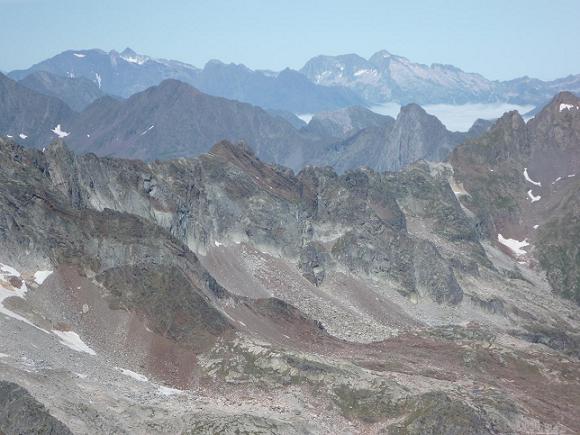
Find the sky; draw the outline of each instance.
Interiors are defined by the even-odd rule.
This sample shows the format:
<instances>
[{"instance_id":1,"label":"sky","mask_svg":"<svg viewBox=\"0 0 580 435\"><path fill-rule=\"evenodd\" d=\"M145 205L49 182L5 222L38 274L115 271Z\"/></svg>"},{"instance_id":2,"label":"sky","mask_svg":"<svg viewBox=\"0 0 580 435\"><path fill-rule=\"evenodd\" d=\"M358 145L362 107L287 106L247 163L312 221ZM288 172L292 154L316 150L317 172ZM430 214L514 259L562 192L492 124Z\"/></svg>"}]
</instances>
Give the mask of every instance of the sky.
<instances>
[{"instance_id":1,"label":"sky","mask_svg":"<svg viewBox=\"0 0 580 435\"><path fill-rule=\"evenodd\" d=\"M382 0L188 0L0 0L0 71L24 68L68 49L100 48L122 50L127 46L142 54L179 60L201 67L210 59L246 64L249 68L278 70L288 67L299 69L311 57L321 54L357 53L366 58L381 48L424 64L438 63L451 64L470 72L478 72L490 79L510 79L526 75L546 80L580 73L580 0Z\"/></svg>"}]
</instances>

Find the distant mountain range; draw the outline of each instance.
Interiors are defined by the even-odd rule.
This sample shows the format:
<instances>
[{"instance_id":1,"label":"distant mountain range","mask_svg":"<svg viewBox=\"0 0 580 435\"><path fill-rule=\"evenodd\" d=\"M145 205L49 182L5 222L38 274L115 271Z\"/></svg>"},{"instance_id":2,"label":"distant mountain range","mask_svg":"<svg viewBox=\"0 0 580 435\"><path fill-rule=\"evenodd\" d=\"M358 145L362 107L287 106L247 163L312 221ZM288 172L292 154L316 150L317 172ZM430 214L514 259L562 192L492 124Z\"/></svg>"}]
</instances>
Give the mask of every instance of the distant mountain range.
<instances>
[{"instance_id":1,"label":"distant mountain range","mask_svg":"<svg viewBox=\"0 0 580 435\"><path fill-rule=\"evenodd\" d=\"M557 93L563 91L580 92L580 74L552 81L544 81L527 77L506 81L493 81L475 73L468 73L454 66L438 64L424 65L382 50L366 59L356 54L333 56L318 56L309 60L299 72L288 68L280 72L249 69L245 65L226 64L218 60L211 60L202 69L179 61L153 58L127 48L123 52L97 50L69 50L36 64L25 70L13 71L7 75L16 80L21 80L33 72L44 71L61 77L76 78L83 77L93 82L102 92L126 98L170 78L187 83L208 94L253 104L267 109L287 111L295 113L313 113L358 105L364 106L389 102L427 104L456 104L490 102L506 102L517 104L545 105Z\"/></svg>"},{"instance_id":2,"label":"distant mountain range","mask_svg":"<svg viewBox=\"0 0 580 435\"><path fill-rule=\"evenodd\" d=\"M525 77L507 81L491 81L478 74L465 72L455 66L439 64L425 65L413 62L404 57L391 54L383 49L367 59L355 54L335 56L318 56L308 61L300 71L314 83L327 86L337 86L351 89L370 103L379 103L394 101L402 103L435 104L459 104L479 102L507 102L518 104L544 105L557 93L561 91L580 92L580 74L548 82Z\"/></svg>"},{"instance_id":3,"label":"distant mountain range","mask_svg":"<svg viewBox=\"0 0 580 435\"><path fill-rule=\"evenodd\" d=\"M120 53L116 51L105 52L101 50L89 50L67 51L37 64L26 70L10 72L9 77L20 81L33 72L45 71L62 77L77 78L82 77L92 81L105 93L126 98L168 79L176 79L189 84L208 94L250 103L269 109L283 110L298 113L310 113L365 103L362 98L349 89L320 86L313 83L300 73L289 69L273 74L265 72L253 71L243 65L227 64L215 60L210 62L202 69L174 60L156 59L135 53L132 49L127 49Z\"/></svg>"},{"instance_id":4,"label":"distant mountain range","mask_svg":"<svg viewBox=\"0 0 580 435\"><path fill-rule=\"evenodd\" d=\"M208 151L213 144L221 140L244 141L264 161L284 165L298 171L306 165L333 166L340 172L364 166L379 170L399 170L419 159L443 160L457 144L476 133L450 133L437 118L426 113L420 106L410 105L403 107L397 119L380 115L359 106L316 114L307 125L290 113L277 111L268 112L256 106L206 94L185 83L171 79L133 95L126 100L105 96L94 101L81 112L75 112L60 100L25 87L22 83L0 75L0 98L3 103L1 117L0 134L29 147L42 148L58 137L63 138L75 152L149 160L196 156ZM481 120L476 129L481 134L487 129ZM85 86L69 88L82 90L84 96ZM46 73L35 73L31 78Z\"/></svg>"},{"instance_id":5,"label":"distant mountain range","mask_svg":"<svg viewBox=\"0 0 580 435\"><path fill-rule=\"evenodd\" d=\"M367 59L355 54L335 56L318 56L308 60L300 71L286 69L280 72L252 70L243 65L226 64L214 59L201 68L177 61L153 58L127 48L120 53L115 50L108 52L99 49L66 51L24 70L12 71L8 76L20 81L33 72L43 71L62 77L76 78L83 77L92 81L102 92L126 98L170 78L185 82L208 94L250 103L264 108L299 113L313 113L358 105L364 106L389 102L427 104L451 104L499 102L522 104L545 105L559 91L580 92L580 73L552 81L543 81L527 77L506 81L492 81L478 74L465 72L455 66L439 64L423 65L384 50L378 52Z\"/></svg>"}]
</instances>

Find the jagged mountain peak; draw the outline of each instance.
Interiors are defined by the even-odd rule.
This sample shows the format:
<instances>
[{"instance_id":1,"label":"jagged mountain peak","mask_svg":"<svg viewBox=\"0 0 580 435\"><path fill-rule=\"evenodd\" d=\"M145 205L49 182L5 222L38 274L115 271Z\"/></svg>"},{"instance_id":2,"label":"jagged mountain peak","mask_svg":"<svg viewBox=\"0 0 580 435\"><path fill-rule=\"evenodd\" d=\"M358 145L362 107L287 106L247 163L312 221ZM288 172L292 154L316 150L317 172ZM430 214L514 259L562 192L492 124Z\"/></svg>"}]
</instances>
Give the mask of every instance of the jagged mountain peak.
<instances>
[{"instance_id":1,"label":"jagged mountain peak","mask_svg":"<svg viewBox=\"0 0 580 435\"><path fill-rule=\"evenodd\" d=\"M126 47L120 54L123 56L136 56L138 55L134 50L129 47Z\"/></svg>"},{"instance_id":2,"label":"jagged mountain peak","mask_svg":"<svg viewBox=\"0 0 580 435\"><path fill-rule=\"evenodd\" d=\"M518 111L514 110L505 113L500 117L492 128L492 130L496 130L503 129L507 128L515 130L525 128L526 123L521 115Z\"/></svg>"},{"instance_id":3,"label":"jagged mountain peak","mask_svg":"<svg viewBox=\"0 0 580 435\"><path fill-rule=\"evenodd\" d=\"M403 116L407 114L428 115L428 114L423 107L418 104L414 103L410 103L401 107L399 114L399 116Z\"/></svg>"},{"instance_id":4,"label":"jagged mountain peak","mask_svg":"<svg viewBox=\"0 0 580 435\"><path fill-rule=\"evenodd\" d=\"M537 116L542 117L544 113L558 114L563 112L568 113L580 113L580 98L571 92L565 91L557 94L540 112Z\"/></svg>"},{"instance_id":5,"label":"jagged mountain peak","mask_svg":"<svg viewBox=\"0 0 580 435\"><path fill-rule=\"evenodd\" d=\"M385 59L387 59L393 57L393 54L388 51L384 49L383 49L374 53L369 59L369 61L372 61L373 58L376 59L380 58Z\"/></svg>"}]
</instances>

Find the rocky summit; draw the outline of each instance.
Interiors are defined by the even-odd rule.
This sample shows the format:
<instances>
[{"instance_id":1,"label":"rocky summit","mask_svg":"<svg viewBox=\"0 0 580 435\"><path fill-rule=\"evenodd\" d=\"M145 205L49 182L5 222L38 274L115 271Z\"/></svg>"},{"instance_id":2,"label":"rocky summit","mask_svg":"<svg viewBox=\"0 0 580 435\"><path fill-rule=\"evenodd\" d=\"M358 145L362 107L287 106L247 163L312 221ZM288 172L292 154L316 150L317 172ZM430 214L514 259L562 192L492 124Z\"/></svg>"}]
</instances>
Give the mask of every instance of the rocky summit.
<instances>
[{"instance_id":1,"label":"rocky summit","mask_svg":"<svg viewBox=\"0 0 580 435\"><path fill-rule=\"evenodd\" d=\"M449 163L418 162L400 172L348 171L341 175L329 168L310 167L299 172L262 162L247 145L221 142L197 158L150 162L74 154L61 139L41 151L0 140L0 316L2 340L0 350L0 427L6 434L41 427L49 433L323 433L487 434L578 431L580 316L576 302L555 285L554 276L573 280L535 257L535 249L520 257L494 236L502 208L466 198L477 195L467 171L483 170L463 162L483 163L482 146L459 146ZM575 113L559 111L559 104L572 104L565 93L529 126L508 113L482 138L498 147L484 156L496 161L486 172L517 164L520 158L500 150L508 143L523 156L535 155L531 131L541 132L542 118L562 116L556 148L570 143L564 133L575 126ZM544 176L535 172L529 160L529 179L547 184ZM506 184L506 189L530 183L521 171L522 183ZM516 236L501 227L506 239Z\"/></svg>"}]
</instances>

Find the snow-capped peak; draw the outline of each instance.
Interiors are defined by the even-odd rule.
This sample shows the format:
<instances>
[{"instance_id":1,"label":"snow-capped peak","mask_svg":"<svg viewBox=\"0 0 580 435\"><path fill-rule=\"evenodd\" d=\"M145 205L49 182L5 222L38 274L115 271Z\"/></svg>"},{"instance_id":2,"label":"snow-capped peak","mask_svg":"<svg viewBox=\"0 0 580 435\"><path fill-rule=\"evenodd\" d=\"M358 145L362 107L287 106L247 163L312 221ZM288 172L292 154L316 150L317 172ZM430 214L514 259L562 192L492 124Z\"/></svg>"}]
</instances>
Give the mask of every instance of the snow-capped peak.
<instances>
[{"instance_id":1,"label":"snow-capped peak","mask_svg":"<svg viewBox=\"0 0 580 435\"><path fill-rule=\"evenodd\" d=\"M129 48L126 48L120 55L121 58L127 62L135 64L141 65L148 61L149 57L137 54L136 52Z\"/></svg>"}]
</instances>

